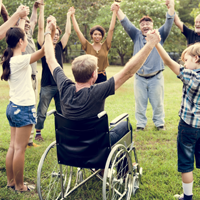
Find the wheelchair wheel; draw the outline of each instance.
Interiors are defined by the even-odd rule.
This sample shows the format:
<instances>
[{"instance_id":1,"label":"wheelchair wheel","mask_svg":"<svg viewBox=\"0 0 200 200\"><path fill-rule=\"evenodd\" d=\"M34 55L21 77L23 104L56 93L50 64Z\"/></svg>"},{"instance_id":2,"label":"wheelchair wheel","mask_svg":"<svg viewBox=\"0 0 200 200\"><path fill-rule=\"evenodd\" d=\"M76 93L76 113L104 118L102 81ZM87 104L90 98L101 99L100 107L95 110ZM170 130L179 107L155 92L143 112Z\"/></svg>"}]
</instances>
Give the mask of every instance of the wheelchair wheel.
<instances>
[{"instance_id":1,"label":"wheelchair wheel","mask_svg":"<svg viewBox=\"0 0 200 200\"><path fill-rule=\"evenodd\" d=\"M37 190L39 197L40 200L51 200L58 199L62 196L61 193L61 175L63 178L63 192L67 192L69 190L71 182L73 170L73 168L69 166L62 165L62 175L60 171L60 166L58 163L57 158L56 145L56 141L53 141L47 148L41 158L39 164L37 174Z\"/></svg>"},{"instance_id":2,"label":"wheelchair wheel","mask_svg":"<svg viewBox=\"0 0 200 200\"><path fill-rule=\"evenodd\" d=\"M131 196L133 185L133 171L131 161L131 159L124 145L119 144L115 146L114 147L110 153L105 166L103 181L103 192L102 190L104 200L111 200L126 198L126 200L129 200Z\"/></svg>"}]
</instances>

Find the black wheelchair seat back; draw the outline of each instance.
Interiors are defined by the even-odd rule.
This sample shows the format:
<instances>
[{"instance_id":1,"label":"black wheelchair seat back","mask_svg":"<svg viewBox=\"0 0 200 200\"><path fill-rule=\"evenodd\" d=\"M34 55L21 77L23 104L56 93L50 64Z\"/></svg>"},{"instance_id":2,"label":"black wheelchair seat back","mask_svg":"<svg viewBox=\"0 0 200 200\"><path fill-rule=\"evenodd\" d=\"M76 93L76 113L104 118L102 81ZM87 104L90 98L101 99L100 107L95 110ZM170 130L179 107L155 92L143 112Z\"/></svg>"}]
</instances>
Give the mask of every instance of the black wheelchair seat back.
<instances>
[{"instance_id":1,"label":"black wheelchair seat back","mask_svg":"<svg viewBox=\"0 0 200 200\"><path fill-rule=\"evenodd\" d=\"M58 163L61 164L84 168L104 168L108 156L111 150L109 134L108 119L107 114L106 114L100 118L96 117L88 119L80 120L70 120L55 112L55 129L56 133L57 153Z\"/></svg>"}]
</instances>

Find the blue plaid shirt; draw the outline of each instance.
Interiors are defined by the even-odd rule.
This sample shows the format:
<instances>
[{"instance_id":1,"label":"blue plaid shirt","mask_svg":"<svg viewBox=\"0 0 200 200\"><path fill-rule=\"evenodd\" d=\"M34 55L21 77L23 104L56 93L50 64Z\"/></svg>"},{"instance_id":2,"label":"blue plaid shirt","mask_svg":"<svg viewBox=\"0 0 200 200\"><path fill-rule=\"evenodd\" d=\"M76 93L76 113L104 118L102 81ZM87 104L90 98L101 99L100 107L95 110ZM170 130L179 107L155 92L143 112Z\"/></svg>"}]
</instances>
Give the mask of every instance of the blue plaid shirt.
<instances>
[{"instance_id":1,"label":"blue plaid shirt","mask_svg":"<svg viewBox=\"0 0 200 200\"><path fill-rule=\"evenodd\" d=\"M184 122L191 126L195 128L200 128L200 69L191 70L189 69L185 69L182 65L180 68L180 73L177 77L183 82L183 92L181 106L179 113L179 115Z\"/></svg>"}]
</instances>

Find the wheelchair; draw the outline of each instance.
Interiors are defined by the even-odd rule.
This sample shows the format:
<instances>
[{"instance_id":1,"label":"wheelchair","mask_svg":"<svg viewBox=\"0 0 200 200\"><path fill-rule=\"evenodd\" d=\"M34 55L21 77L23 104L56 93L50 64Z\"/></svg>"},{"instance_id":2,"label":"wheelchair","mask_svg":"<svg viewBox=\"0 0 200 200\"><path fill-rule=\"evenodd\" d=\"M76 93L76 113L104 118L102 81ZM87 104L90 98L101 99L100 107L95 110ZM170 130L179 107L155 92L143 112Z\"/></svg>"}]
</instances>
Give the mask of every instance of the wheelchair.
<instances>
[{"instance_id":1,"label":"wheelchair","mask_svg":"<svg viewBox=\"0 0 200 200\"><path fill-rule=\"evenodd\" d=\"M141 181L142 169L139 165L136 153L136 149L132 141L132 137L128 114L125 113L115 118L108 127L108 117L105 111L101 112L96 118L80 120L79 121L66 119L55 111L52 111L55 119L55 124L56 140L49 145L43 154L38 165L37 176L37 190L40 200L67 199L78 188L95 176L103 182L102 187L102 196L104 200L124 199L129 200L136 192L139 188L139 184ZM127 121L128 131L118 142L111 147L109 131L123 121ZM101 174L102 169L104 169L103 178ZM132 157L132 152L133 154L134 160Z\"/></svg>"}]
</instances>

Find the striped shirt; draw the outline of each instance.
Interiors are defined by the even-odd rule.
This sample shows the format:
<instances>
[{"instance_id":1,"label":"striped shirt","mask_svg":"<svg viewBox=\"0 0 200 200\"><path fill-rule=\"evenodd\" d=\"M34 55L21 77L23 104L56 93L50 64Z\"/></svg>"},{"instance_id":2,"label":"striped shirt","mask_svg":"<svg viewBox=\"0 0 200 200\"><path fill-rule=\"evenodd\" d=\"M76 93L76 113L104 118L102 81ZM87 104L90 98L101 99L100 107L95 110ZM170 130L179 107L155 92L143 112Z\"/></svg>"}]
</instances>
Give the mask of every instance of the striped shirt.
<instances>
[{"instance_id":1,"label":"striped shirt","mask_svg":"<svg viewBox=\"0 0 200 200\"><path fill-rule=\"evenodd\" d=\"M189 69L185 69L182 65L180 68L180 73L177 77L183 82L183 92L181 106L179 113L179 115L184 122L191 126L195 128L200 128L200 69L191 70Z\"/></svg>"}]
</instances>

